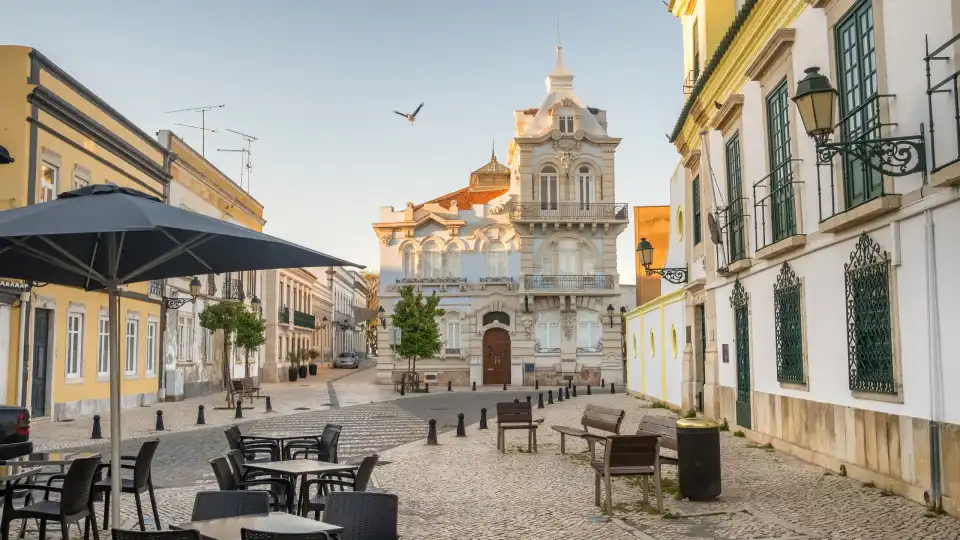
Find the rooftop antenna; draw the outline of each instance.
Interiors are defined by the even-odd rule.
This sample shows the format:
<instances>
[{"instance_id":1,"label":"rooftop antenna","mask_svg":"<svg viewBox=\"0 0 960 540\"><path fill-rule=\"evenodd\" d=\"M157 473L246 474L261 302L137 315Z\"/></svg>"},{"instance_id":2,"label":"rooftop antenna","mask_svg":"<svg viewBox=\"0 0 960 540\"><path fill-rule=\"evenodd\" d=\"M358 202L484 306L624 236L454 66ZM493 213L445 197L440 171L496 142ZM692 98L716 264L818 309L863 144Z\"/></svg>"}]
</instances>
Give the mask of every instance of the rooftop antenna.
<instances>
[{"instance_id":1,"label":"rooftop antenna","mask_svg":"<svg viewBox=\"0 0 960 540\"><path fill-rule=\"evenodd\" d=\"M218 151L229 152L237 152L241 153L242 161L242 165L239 185L243 188L245 177L246 181L246 189L249 194L250 188L252 170L251 151L251 144L259 139L258 138L232 129L225 130L240 136L244 141L245 147L238 149L218 149Z\"/></svg>"},{"instance_id":2,"label":"rooftop antenna","mask_svg":"<svg viewBox=\"0 0 960 540\"><path fill-rule=\"evenodd\" d=\"M217 108L225 108L224 104L217 105L196 107L194 107L176 110L166 111L165 114L184 112L201 112L201 126L197 126L175 123L175 124L200 130L202 139L201 140L201 155L205 157L205 133L209 131L214 133L218 131L214 129L209 129L205 127L205 113Z\"/></svg>"}]
</instances>

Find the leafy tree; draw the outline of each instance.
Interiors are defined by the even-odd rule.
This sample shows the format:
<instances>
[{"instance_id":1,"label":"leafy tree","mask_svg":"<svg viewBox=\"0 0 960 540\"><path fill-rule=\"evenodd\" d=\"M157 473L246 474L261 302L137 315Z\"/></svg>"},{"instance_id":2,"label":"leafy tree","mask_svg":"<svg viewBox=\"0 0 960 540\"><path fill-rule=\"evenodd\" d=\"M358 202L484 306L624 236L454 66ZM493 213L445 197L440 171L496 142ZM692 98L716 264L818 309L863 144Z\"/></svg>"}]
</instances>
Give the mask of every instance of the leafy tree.
<instances>
[{"instance_id":1,"label":"leafy tree","mask_svg":"<svg viewBox=\"0 0 960 540\"><path fill-rule=\"evenodd\" d=\"M247 312L246 307L240 301L226 300L207 306L200 314L200 323L201 327L212 332L223 331L222 381L227 393L228 406L233 403L234 396L231 373L230 349L234 332L237 328L238 322L242 314Z\"/></svg>"},{"instance_id":2,"label":"leafy tree","mask_svg":"<svg viewBox=\"0 0 960 540\"><path fill-rule=\"evenodd\" d=\"M401 329L401 344L394 347L394 351L399 357L408 359L408 370L416 371L416 360L423 358L432 358L441 350L440 332L436 319L444 314L445 310L438 307L440 299L435 293L426 298L419 292L415 293L412 286L404 286L399 289L401 299L394 305L394 312L391 319L394 327Z\"/></svg>"},{"instance_id":3,"label":"leafy tree","mask_svg":"<svg viewBox=\"0 0 960 540\"><path fill-rule=\"evenodd\" d=\"M239 316L237 320L235 341L237 346L241 348L245 354L245 363L244 374L245 378L250 378L250 355L252 351L255 351L266 342L265 333L265 324L262 318L257 314L245 309Z\"/></svg>"},{"instance_id":4,"label":"leafy tree","mask_svg":"<svg viewBox=\"0 0 960 540\"><path fill-rule=\"evenodd\" d=\"M380 304L379 300L380 284L380 274L373 272L363 272L361 275L365 283L367 291L366 302L366 308L376 314ZM376 355L378 327L379 322L376 315L368 324L365 329L365 335L369 351L372 355Z\"/></svg>"}]
</instances>

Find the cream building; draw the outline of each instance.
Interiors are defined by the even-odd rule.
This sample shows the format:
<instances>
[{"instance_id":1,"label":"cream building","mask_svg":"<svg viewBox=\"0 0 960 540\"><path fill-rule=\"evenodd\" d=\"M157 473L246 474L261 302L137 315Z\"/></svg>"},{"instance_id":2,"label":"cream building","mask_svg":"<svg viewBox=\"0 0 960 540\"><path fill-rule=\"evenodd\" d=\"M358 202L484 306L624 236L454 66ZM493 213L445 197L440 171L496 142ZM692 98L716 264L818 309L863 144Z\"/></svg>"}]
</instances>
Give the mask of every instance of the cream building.
<instances>
[{"instance_id":1,"label":"cream building","mask_svg":"<svg viewBox=\"0 0 960 540\"><path fill-rule=\"evenodd\" d=\"M314 312L314 291L319 288L317 275L310 270L301 268L266 270L263 306L266 331L266 345L263 363L263 380L267 382L279 382L288 380L287 369L290 365L286 358L289 351L307 350L317 348L317 322Z\"/></svg>"},{"instance_id":2,"label":"cream building","mask_svg":"<svg viewBox=\"0 0 960 540\"><path fill-rule=\"evenodd\" d=\"M629 225L627 204L615 202L615 153L620 140L607 134L606 111L589 106L573 91L573 75L563 66L562 49L558 46L556 68L546 79L547 95L538 107L515 111L515 132L506 166L493 155L488 163L471 174L468 186L417 206L408 202L405 209L381 208L380 219L373 227L381 241L381 303L388 317L403 285L413 285L427 294L436 292L446 313L439 322L444 345L438 357L417 362L421 379L432 384L535 384L560 384L567 379L583 385L623 380L619 305L619 276L616 270L616 237ZM394 357L388 345L388 332L379 331L378 381L388 383L408 366L406 360ZM616 316L607 318L607 306L613 306Z\"/></svg>"}]
</instances>

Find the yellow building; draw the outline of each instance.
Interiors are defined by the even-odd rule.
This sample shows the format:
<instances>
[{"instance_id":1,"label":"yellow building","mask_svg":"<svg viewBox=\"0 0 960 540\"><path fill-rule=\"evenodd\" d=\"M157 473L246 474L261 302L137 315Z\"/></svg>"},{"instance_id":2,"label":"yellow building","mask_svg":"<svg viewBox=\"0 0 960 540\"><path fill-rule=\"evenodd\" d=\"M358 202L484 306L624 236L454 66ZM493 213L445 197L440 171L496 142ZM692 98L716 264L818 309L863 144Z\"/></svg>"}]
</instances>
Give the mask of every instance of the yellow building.
<instances>
[{"instance_id":1,"label":"yellow building","mask_svg":"<svg viewBox=\"0 0 960 540\"><path fill-rule=\"evenodd\" d=\"M665 206L641 206L633 207L634 241L633 245L637 246L644 237L655 246L667 247L670 237L670 205ZM661 295L661 276L655 273L648 276L641 264L639 251L635 255L636 283L636 305L641 306ZM667 249L654 250L652 268L662 268L666 260Z\"/></svg>"},{"instance_id":2,"label":"yellow building","mask_svg":"<svg viewBox=\"0 0 960 540\"><path fill-rule=\"evenodd\" d=\"M167 153L157 142L37 50L19 46L0 46L0 141L16 162L0 166L0 211L51 200L60 193L93 183L110 183L132 188L166 200L169 181ZM57 420L108 410L107 295L41 283L22 297L6 294L12 301L0 308L0 373L4 373L3 403L29 406L34 417L48 417ZM122 407L129 408L154 402L158 396L160 299L149 296L147 283L127 285L120 300L120 332L122 376Z\"/></svg>"}]
</instances>

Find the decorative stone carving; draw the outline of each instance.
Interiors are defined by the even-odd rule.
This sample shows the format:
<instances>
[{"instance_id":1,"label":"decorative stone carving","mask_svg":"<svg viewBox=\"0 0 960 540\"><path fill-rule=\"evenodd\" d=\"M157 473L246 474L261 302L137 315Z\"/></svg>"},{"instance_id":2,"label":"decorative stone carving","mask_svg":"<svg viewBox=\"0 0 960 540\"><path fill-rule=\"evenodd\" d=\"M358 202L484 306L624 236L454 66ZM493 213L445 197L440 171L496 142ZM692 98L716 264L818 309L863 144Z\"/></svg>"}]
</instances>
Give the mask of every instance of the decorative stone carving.
<instances>
[{"instance_id":1,"label":"decorative stone carving","mask_svg":"<svg viewBox=\"0 0 960 540\"><path fill-rule=\"evenodd\" d=\"M579 129L575 131L573 136L576 141L581 141L584 137L585 133L582 129ZM577 144L577 148L579 151L579 142Z\"/></svg>"},{"instance_id":2,"label":"decorative stone carving","mask_svg":"<svg viewBox=\"0 0 960 540\"><path fill-rule=\"evenodd\" d=\"M571 107L575 106L575 105L574 101L570 98L562 98L559 103L561 107Z\"/></svg>"},{"instance_id":3,"label":"decorative stone carving","mask_svg":"<svg viewBox=\"0 0 960 540\"><path fill-rule=\"evenodd\" d=\"M561 324L563 331L565 337L569 339L572 338L574 329L576 325L576 317L575 313L566 313L561 316Z\"/></svg>"},{"instance_id":4,"label":"decorative stone carving","mask_svg":"<svg viewBox=\"0 0 960 540\"><path fill-rule=\"evenodd\" d=\"M381 236L381 241L384 246L388 246L391 245L393 239L393 235L391 234L385 234Z\"/></svg>"},{"instance_id":5,"label":"decorative stone carving","mask_svg":"<svg viewBox=\"0 0 960 540\"><path fill-rule=\"evenodd\" d=\"M555 141L561 138L561 132L556 128L551 131L551 138Z\"/></svg>"},{"instance_id":6,"label":"decorative stone carving","mask_svg":"<svg viewBox=\"0 0 960 540\"><path fill-rule=\"evenodd\" d=\"M532 339L533 334L534 322L533 318L529 316L524 316L521 320L525 335L528 339Z\"/></svg>"},{"instance_id":7,"label":"decorative stone carving","mask_svg":"<svg viewBox=\"0 0 960 540\"><path fill-rule=\"evenodd\" d=\"M581 149L581 144L579 140L565 139L561 139L559 140L555 140L552 145L555 150L568 151L575 151L579 152Z\"/></svg>"},{"instance_id":8,"label":"decorative stone carving","mask_svg":"<svg viewBox=\"0 0 960 540\"><path fill-rule=\"evenodd\" d=\"M572 152L564 151L566 152L562 152L559 158L560 162L563 167L564 171L564 175L567 175L571 164L574 159L574 156Z\"/></svg>"}]
</instances>

